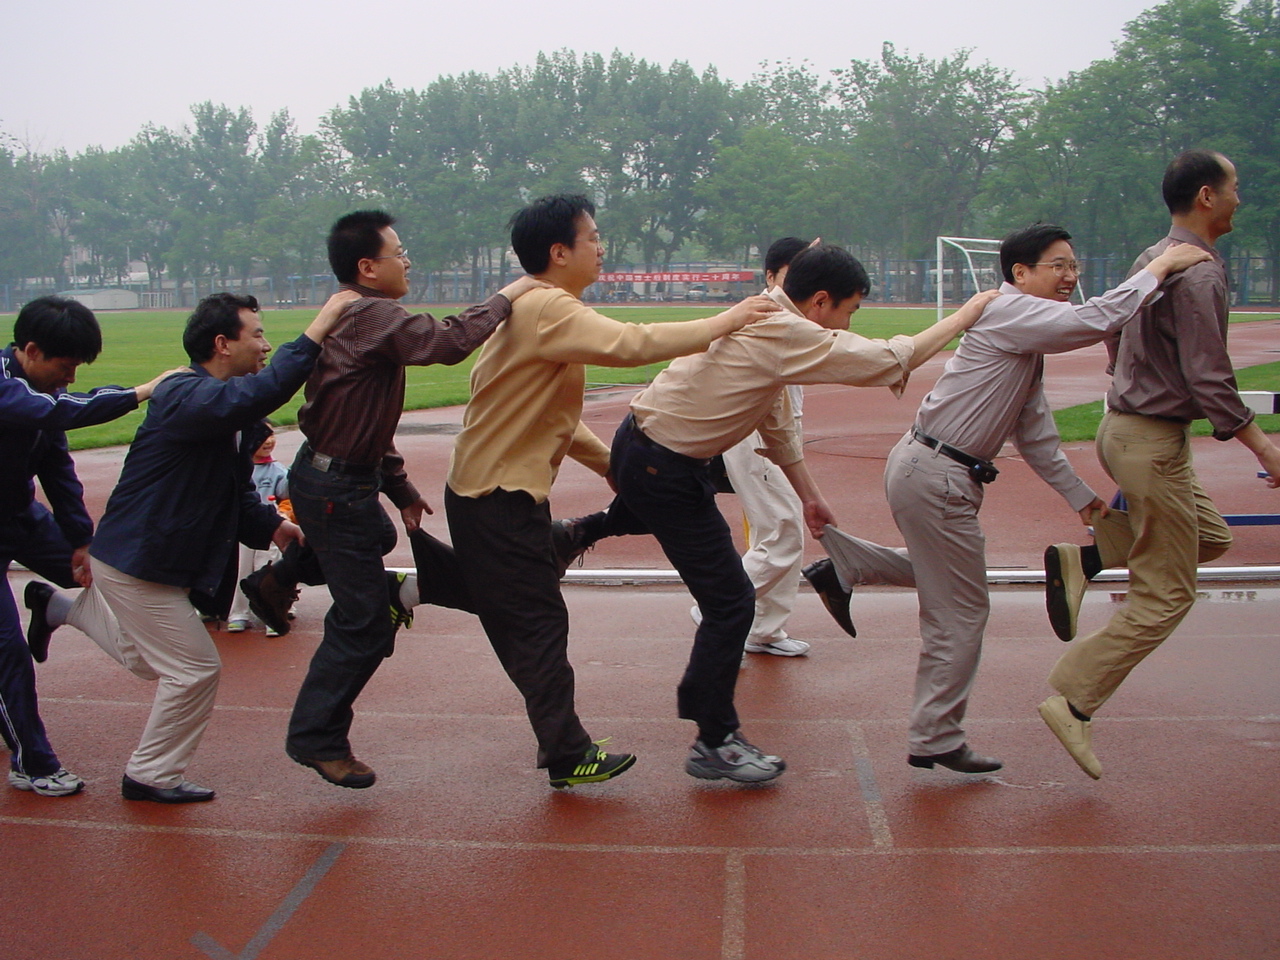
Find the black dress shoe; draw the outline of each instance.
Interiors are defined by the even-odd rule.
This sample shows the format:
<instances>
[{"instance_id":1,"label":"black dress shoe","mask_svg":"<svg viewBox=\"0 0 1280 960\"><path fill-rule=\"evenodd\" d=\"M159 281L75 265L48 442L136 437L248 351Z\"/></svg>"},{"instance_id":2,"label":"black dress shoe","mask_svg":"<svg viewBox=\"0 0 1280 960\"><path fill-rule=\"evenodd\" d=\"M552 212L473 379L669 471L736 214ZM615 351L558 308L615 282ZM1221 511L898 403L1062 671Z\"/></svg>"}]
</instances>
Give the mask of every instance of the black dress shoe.
<instances>
[{"instance_id":1,"label":"black dress shoe","mask_svg":"<svg viewBox=\"0 0 1280 960\"><path fill-rule=\"evenodd\" d=\"M174 787L162 788L147 785L134 780L126 775L122 780L122 795L125 799L150 801L167 804L191 803L210 801L215 798L215 790L201 787L184 780Z\"/></svg>"},{"instance_id":2,"label":"black dress shoe","mask_svg":"<svg viewBox=\"0 0 1280 960\"><path fill-rule=\"evenodd\" d=\"M27 584L24 594L24 604L31 612L27 633L27 643L33 660L38 663L46 662L50 639L54 628L48 624L47 615L48 604L55 591L50 585L37 581L32 581Z\"/></svg>"},{"instance_id":3,"label":"black dress shoe","mask_svg":"<svg viewBox=\"0 0 1280 960\"><path fill-rule=\"evenodd\" d=\"M828 558L823 558L803 568L802 574L817 593L828 611L842 629L850 636L856 638L857 632L852 622L849 609L853 592L843 589L835 570L833 562Z\"/></svg>"},{"instance_id":4,"label":"black dress shoe","mask_svg":"<svg viewBox=\"0 0 1280 960\"><path fill-rule=\"evenodd\" d=\"M240 581L240 587L253 613L280 636L286 635L291 629L289 611L298 598L297 583L290 584L282 582L277 578L273 563L269 562Z\"/></svg>"},{"instance_id":5,"label":"black dress shoe","mask_svg":"<svg viewBox=\"0 0 1280 960\"><path fill-rule=\"evenodd\" d=\"M1003 765L998 759L976 755L966 744L954 750L938 755L925 756L909 755L908 762L911 766L930 769L937 764L957 772L970 773L987 773L1001 769Z\"/></svg>"}]
</instances>

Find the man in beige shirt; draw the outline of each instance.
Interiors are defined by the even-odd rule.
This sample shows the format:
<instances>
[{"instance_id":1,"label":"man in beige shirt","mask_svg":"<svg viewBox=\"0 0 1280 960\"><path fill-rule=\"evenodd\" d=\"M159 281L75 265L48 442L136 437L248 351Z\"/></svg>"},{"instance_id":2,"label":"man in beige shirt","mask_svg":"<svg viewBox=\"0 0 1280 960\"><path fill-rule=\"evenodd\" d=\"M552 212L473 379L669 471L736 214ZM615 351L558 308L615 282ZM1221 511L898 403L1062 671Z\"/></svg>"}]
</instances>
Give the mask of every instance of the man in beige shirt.
<instances>
[{"instance_id":1,"label":"man in beige shirt","mask_svg":"<svg viewBox=\"0 0 1280 960\"><path fill-rule=\"evenodd\" d=\"M979 295L954 314L915 336L872 341L846 330L871 285L862 264L840 247L819 245L797 254L782 286L766 295L784 309L716 342L705 353L676 360L631 402L631 413L617 431L612 448L613 475L618 494L608 518L611 532L652 532L690 590L703 615L678 693L679 717L697 722L698 734L686 761L686 772L697 778L757 782L773 779L785 770L785 762L754 747L741 736L733 696L743 648L754 617L754 591L718 506L708 470L709 460L758 430L765 455L780 467L802 502L806 524L816 537L834 518L804 462L799 435L783 393L786 385L828 383L887 387L900 395L910 371L931 357L978 318L991 295Z\"/></svg>"},{"instance_id":2,"label":"man in beige shirt","mask_svg":"<svg viewBox=\"0 0 1280 960\"><path fill-rule=\"evenodd\" d=\"M474 607L505 670L521 692L538 742L538 766L546 768L555 788L610 779L628 769L636 759L630 754L607 754L591 741L574 710L574 673L567 657L568 617L559 586L560 568L554 549L548 495L559 466L566 454L606 477L610 471L609 449L580 422L586 365L637 366L705 350L717 338L777 311L778 305L764 297L753 297L714 317L680 323L641 325L617 322L586 307L579 298L600 272L603 254L592 205L585 197L551 196L533 202L512 218L512 246L526 271L553 286L523 296L480 354L471 377L471 397L454 451L445 494L447 516L463 584L470 596L485 599Z\"/></svg>"}]
</instances>

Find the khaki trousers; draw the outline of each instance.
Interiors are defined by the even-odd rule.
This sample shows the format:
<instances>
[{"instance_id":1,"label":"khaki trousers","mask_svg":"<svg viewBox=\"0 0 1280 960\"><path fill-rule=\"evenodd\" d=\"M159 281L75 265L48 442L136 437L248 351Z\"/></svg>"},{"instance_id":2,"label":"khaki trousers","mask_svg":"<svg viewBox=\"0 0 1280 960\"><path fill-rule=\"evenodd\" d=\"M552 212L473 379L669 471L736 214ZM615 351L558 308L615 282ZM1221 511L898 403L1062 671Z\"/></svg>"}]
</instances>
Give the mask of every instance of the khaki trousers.
<instances>
[{"instance_id":1,"label":"khaki trousers","mask_svg":"<svg viewBox=\"0 0 1280 960\"><path fill-rule=\"evenodd\" d=\"M142 679L159 680L148 722L125 771L130 778L153 787L177 787L204 733L213 709L222 666L216 647L184 589L136 579L94 558L92 562L94 585L80 593L67 616L67 623L84 632L117 661Z\"/></svg>"},{"instance_id":2,"label":"khaki trousers","mask_svg":"<svg viewBox=\"0 0 1280 960\"><path fill-rule=\"evenodd\" d=\"M1103 567L1128 565L1130 576L1128 602L1103 629L1075 642L1053 668L1048 682L1081 712L1090 715L1108 700L1132 669L1170 635L1192 607L1196 591L1196 566L1222 556L1232 544L1230 530L1193 473L1188 426L1151 417L1107 412L1095 443L1100 463L1123 492L1129 510L1113 512L1094 526Z\"/></svg>"}]
</instances>

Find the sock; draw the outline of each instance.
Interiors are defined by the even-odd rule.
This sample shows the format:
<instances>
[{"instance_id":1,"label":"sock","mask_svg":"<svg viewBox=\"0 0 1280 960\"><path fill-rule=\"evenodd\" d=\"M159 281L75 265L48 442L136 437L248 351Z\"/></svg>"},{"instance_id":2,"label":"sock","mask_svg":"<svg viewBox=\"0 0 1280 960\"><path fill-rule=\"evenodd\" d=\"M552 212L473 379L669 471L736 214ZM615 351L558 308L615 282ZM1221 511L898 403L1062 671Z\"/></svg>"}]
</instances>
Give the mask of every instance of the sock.
<instances>
[{"instance_id":1,"label":"sock","mask_svg":"<svg viewBox=\"0 0 1280 960\"><path fill-rule=\"evenodd\" d=\"M419 596L418 579L416 573L407 573L400 587L399 596L400 602L406 610L412 610L420 601Z\"/></svg>"},{"instance_id":2,"label":"sock","mask_svg":"<svg viewBox=\"0 0 1280 960\"><path fill-rule=\"evenodd\" d=\"M74 602L74 598L69 594L58 589L51 595L46 608L46 621L50 628L58 627L67 623L67 616Z\"/></svg>"},{"instance_id":3,"label":"sock","mask_svg":"<svg viewBox=\"0 0 1280 960\"><path fill-rule=\"evenodd\" d=\"M1098 547L1094 544L1080 547L1082 570L1087 580L1092 580L1103 568Z\"/></svg>"},{"instance_id":4,"label":"sock","mask_svg":"<svg viewBox=\"0 0 1280 960\"><path fill-rule=\"evenodd\" d=\"M1071 713L1075 718L1083 722L1091 722L1091 717L1084 714L1068 701L1068 706Z\"/></svg>"}]
</instances>

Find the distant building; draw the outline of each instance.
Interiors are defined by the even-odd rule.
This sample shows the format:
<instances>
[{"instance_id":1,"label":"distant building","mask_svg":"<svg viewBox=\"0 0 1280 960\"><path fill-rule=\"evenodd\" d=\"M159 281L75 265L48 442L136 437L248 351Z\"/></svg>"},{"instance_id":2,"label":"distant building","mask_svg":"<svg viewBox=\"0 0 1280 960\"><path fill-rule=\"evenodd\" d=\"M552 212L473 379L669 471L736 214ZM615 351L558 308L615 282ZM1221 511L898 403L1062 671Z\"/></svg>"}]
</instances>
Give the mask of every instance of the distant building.
<instances>
[{"instance_id":1,"label":"distant building","mask_svg":"<svg viewBox=\"0 0 1280 960\"><path fill-rule=\"evenodd\" d=\"M104 310L137 309L140 304L138 293L131 290L108 288L106 289L79 289L59 292L59 296L78 301L93 311Z\"/></svg>"}]
</instances>

